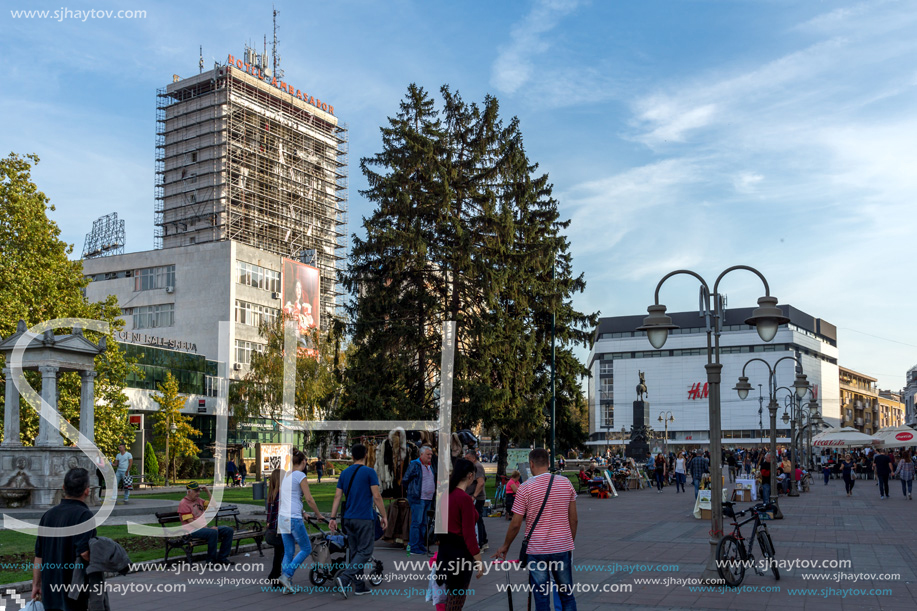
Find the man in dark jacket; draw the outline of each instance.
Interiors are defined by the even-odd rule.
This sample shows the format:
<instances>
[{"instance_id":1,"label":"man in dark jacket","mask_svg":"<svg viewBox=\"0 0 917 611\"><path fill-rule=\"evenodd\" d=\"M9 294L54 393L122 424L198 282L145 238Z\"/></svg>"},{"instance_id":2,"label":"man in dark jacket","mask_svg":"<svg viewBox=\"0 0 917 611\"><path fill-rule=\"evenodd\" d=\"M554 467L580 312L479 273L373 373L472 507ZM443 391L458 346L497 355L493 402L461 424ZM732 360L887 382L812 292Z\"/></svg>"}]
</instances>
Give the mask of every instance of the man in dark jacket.
<instances>
[{"instance_id":1,"label":"man in dark jacket","mask_svg":"<svg viewBox=\"0 0 917 611\"><path fill-rule=\"evenodd\" d=\"M432 465L432 449L428 446L424 446L420 451L419 457L411 462L408 469L403 478L402 483L406 490L406 496L410 505L411 516L410 537L410 545L412 553L427 553L425 537L427 521L427 514L435 495L436 475Z\"/></svg>"},{"instance_id":2,"label":"man in dark jacket","mask_svg":"<svg viewBox=\"0 0 917 611\"><path fill-rule=\"evenodd\" d=\"M89 541L97 534L93 529L66 537L59 534L39 535L36 540L33 574L32 598L41 600L46 610L81 611L87 608L88 592L75 600L68 599L68 592L60 588L71 585L75 564L87 565L89 558ZM93 519L93 515L85 503L90 494L89 472L82 468L73 468L66 473L63 486L64 496L60 504L47 511L40 520L40 526L53 528L78 527Z\"/></svg>"},{"instance_id":3,"label":"man in dark jacket","mask_svg":"<svg viewBox=\"0 0 917 611\"><path fill-rule=\"evenodd\" d=\"M892 470L893 458L892 460L890 451L888 455L878 453L874 461L874 466L879 486L881 499L887 499L889 494L889 480Z\"/></svg>"}]
</instances>

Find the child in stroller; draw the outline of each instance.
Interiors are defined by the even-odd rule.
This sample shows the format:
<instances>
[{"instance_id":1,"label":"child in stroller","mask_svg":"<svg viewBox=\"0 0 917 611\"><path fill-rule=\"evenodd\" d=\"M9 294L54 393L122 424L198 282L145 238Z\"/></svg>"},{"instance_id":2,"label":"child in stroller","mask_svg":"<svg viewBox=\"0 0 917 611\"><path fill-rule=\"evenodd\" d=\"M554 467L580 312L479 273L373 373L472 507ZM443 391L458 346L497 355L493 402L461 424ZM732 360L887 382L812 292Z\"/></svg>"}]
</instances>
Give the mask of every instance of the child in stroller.
<instances>
[{"instance_id":1,"label":"child in stroller","mask_svg":"<svg viewBox=\"0 0 917 611\"><path fill-rule=\"evenodd\" d=\"M345 569L348 558L347 539L344 534L334 534L330 530L322 530L321 523L327 524L326 520L318 521L308 514L304 514L304 519L319 532L310 535L315 562L309 573L310 582L316 586L321 586L330 581L334 584L334 579ZM380 585L384 580L383 575L384 567L383 562L372 557L368 561L373 567L367 580L374 587ZM337 532L344 533L342 526Z\"/></svg>"}]
</instances>

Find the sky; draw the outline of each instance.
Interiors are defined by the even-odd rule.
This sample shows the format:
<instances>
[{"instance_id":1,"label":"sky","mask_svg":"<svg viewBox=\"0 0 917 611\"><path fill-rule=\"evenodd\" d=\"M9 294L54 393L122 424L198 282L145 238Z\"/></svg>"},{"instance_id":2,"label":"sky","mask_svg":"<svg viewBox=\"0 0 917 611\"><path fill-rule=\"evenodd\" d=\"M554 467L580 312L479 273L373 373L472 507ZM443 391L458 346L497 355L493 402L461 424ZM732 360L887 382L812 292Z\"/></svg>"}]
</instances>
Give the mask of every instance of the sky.
<instances>
[{"instance_id":1,"label":"sky","mask_svg":"<svg viewBox=\"0 0 917 611\"><path fill-rule=\"evenodd\" d=\"M287 79L332 105L350 131L349 233L364 235L360 221L372 213L358 161L381 150L379 127L395 114L410 82L435 93L445 83L470 102L496 95L504 118L518 116L529 156L552 181L562 217L573 221L568 231L576 272L584 274L588 288L574 300L580 310L614 316L644 313L659 280L670 271L688 267L712 282L722 270L739 263L760 269L779 300L838 326L839 364L879 379L880 388L902 389L907 369L917 364L917 285L913 282L917 183L917 3L906 0L852 2L825 0L573 0L435 1L277 0L280 50ZM127 252L152 249L156 89L198 72L199 45L208 69L251 44L259 48L272 27L271 3L92 2L86 5L7 0L0 16L0 52L6 71L0 90L0 153L36 153L41 159L32 177L57 208L51 215L78 256L93 219L113 211L126 220ZM751 307L763 293L760 281L749 273L732 273L721 283L730 307ZM660 299L674 312L697 308L697 282L681 276L666 282ZM142 18L120 19L75 14L86 9L146 11ZM14 17L13 10L71 10L63 19Z\"/></svg>"}]
</instances>

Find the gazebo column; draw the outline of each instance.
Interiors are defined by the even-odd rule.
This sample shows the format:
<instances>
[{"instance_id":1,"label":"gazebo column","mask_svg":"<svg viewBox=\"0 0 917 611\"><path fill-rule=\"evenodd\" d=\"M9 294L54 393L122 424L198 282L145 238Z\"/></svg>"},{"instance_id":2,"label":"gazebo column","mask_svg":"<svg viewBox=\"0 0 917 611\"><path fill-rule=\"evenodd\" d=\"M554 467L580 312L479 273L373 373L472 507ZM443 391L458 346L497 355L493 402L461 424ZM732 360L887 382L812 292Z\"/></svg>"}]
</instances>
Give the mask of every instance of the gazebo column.
<instances>
[{"instance_id":1,"label":"gazebo column","mask_svg":"<svg viewBox=\"0 0 917 611\"><path fill-rule=\"evenodd\" d=\"M3 447L21 447L20 433L19 392L13 382L12 368L4 368L3 372L5 380L4 434Z\"/></svg>"},{"instance_id":2,"label":"gazebo column","mask_svg":"<svg viewBox=\"0 0 917 611\"><path fill-rule=\"evenodd\" d=\"M94 443L94 380L98 374L94 371L80 371L81 381L80 425L81 443L87 446ZM87 441L85 442L81 441L84 437Z\"/></svg>"},{"instance_id":3,"label":"gazebo column","mask_svg":"<svg viewBox=\"0 0 917 611\"><path fill-rule=\"evenodd\" d=\"M39 370L42 377L41 398L42 396L41 415L39 426L39 434L35 446L40 447L59 447L63 446L60 428L60 418L57 412L57 383L58 367L52 366L40 366Z\"/></svg>"}]
</instances>

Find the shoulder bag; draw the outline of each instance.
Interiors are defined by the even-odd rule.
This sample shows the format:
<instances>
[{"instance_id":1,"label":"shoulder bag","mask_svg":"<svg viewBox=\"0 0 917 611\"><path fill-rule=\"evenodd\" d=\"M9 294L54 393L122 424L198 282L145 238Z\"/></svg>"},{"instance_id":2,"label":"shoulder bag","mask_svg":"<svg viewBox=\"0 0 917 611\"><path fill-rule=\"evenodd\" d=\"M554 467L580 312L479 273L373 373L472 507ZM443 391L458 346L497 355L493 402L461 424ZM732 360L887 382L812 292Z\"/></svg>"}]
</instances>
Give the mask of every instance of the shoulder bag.
<instances>
[{"instance_id":1,"label":"shoulder bag","mask_svg":"<svg viewBox=\"0 0 917 611\"><path fill-rule=\"evenodd\" d=\"M374 540L378 540L382 538L384 531L381 525L380 515L374 503L372 503L372 508L374 527ZM341 513L341 517L342 523L346 510L346 503L349 498L349 493L355 480L357 473L362 465L358 465L352 476L347 488Z\"/></svg>"},{"instance_id":2,"label":"shoulder bag","mask_svg":"<svg viewBox=\"0 0 917 611\"><path fill-rule=\"evenodd\" d=\"M530 539L535 529L544 509L550 493L554 478L554 474L551 474L545 497L531 528L524 538L521 545L519 558L521 565L527 567L528 561L527 547Z\"/></svg>"}]
</instances>

